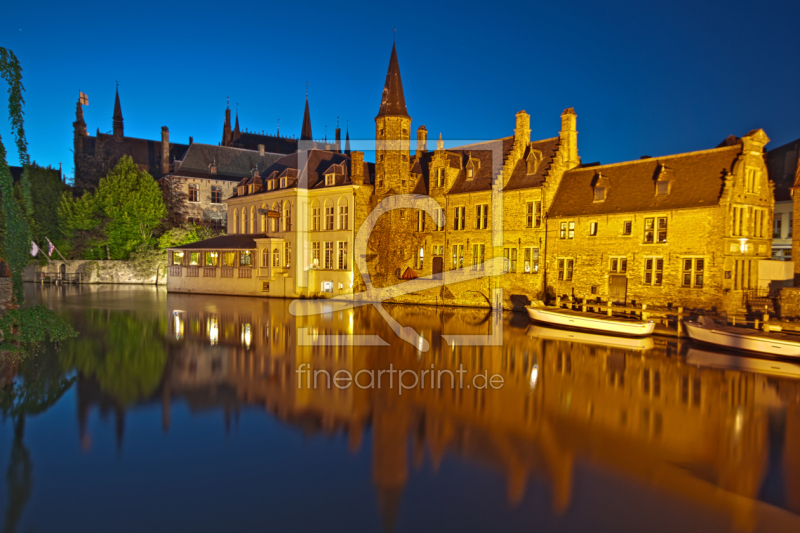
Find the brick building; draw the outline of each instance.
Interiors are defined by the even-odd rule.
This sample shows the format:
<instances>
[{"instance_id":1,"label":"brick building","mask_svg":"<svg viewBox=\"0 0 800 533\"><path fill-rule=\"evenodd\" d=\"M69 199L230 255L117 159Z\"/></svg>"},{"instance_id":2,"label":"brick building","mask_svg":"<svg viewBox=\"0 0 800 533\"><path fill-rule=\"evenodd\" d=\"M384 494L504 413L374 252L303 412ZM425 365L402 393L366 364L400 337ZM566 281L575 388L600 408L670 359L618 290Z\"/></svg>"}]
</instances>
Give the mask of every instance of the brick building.
<instances>
[{"instance_id":1,"label":"brick building","mask_svg":"<svg viewBox=\"0 0 800 533\"><path fill-rule=\"evenodd\" d=\"M548 283L558 295L600 298L622 303L671 304L694 308L736 309L743 300L743 292L759 287L759 261L769 259L771 253L773 194L763 155L763 147L769 140L762 130L754 130L741 139L730 140L723 146L709 150L613 164L582 167L566 172L548 215L547 269Z\"/></svg>"},{"instance_id":2,"label":"brick building","mask_svg":"<svg viewBox=\"0 0 800 533\"><path fill-rule=\"evenodd\" d=\"M250 265L236 264L244 281L223 291L264 295L260 282L269 282L269 295L329 296L367 289L356 264L364 256L373 287L390 287L418 277L443 277L448 284L395 297L390 302L516 308L547 294L609 299L613 301L733 310L742 305L748 293L764 285L761 261L770 259L774 197L764 158L765 132L756 129L740 139L732 136L715 149L607 165L581 165L577 144L577 117L572 107L562 112L559 132L549 139L531 140L530 117L524 110L516 114L513 136L446 148L440 134L435 150L429 151L426 126L417 127L415 151L411 145L411 119L406 106L397 52L393 46L376 124L375 164L365 164L363 152L312 150L283 158L253 178L242 180L228 203L239 214L230 233L248 235L252 257L258 256L263 272L253 277ZM384 211L373 228L366 250L354 250L354 233L378 206ZM349 215L346 234L336 225L320 225L329 214L336 217L343 198ZM205 281L182 279L171 290L218 292L204 289ZM287 245L291 250L291 261L269 259ZM276 228L266 224L270 210L281 217ZM470 274L469 279L452 282L453 271ZM293 226L285 229L287 201ZM343 261L337 259L341 242L347 252ZM175 262L175 272L191 265ZM275 291L276 274L285 279ZM433 198L435 209L425 209ZM194 244L200 254L204 243Z\"/></svg>"}]
</instances>

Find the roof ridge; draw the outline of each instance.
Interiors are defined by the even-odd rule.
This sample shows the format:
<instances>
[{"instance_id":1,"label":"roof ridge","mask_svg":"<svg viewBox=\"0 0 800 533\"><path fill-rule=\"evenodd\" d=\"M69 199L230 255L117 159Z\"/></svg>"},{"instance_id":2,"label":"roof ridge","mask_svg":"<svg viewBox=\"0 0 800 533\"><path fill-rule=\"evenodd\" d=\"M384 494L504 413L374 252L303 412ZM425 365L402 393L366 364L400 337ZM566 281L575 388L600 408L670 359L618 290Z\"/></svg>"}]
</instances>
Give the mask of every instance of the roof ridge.
<instances>
[{"instance_id":1,"label":"roof ridge","mask_svg":"<svg viewBox=\"0 0 800 533\"><path fill-rule=\"evenodd\" d=\"M214 148L227 149L238 150L242 151L251 152L258 155L261 155L258 150L253 150L245 148L236 147L230 146L224 146L205 143L192 143L189 147L196 145L213 147ZM282 154L275 152L266 152L265 150L265 154L278 155L282 157L289 154Z\"/></svg>"},{"instance_id":2,"label":"roof ridge","mask_svg":"<svg viewBox=\"0 0 800 533\"><path fill-rule=\"evenodd\" d=\"M654 156L642 159L632 160L606 164L583 167L577 167L569 170L566 172L574 172L591 169L597 169L648 162L659 162L665 159L672 159L719 151L729 150L735 147L739 152L742 146L741 143L729 146L717 147L708 149L661 156Z\"/></svg>"}]
</instances>

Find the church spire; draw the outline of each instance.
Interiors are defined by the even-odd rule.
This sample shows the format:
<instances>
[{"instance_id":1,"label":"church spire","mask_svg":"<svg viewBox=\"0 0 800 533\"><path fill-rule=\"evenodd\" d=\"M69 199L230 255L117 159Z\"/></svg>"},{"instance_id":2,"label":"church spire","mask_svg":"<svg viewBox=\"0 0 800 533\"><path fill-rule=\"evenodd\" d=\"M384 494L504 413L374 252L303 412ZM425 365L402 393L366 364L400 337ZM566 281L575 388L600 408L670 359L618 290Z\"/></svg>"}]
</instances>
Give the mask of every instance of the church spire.
<instances>
[{"instance_id":1,"label":"church spire","mask_svg":"<svg viewBox=\"0 0 800 533\"><path fill-rule=\"evenodd\" d=\"M349 120L347 125L346 136L344 153L349 156L351 152L350 144L349 131Z\"/></svg>"},{"instance_id":2,"label":"church spire","mask_svg":"<svg viewBox=\"0 0 800 533\"><path fill-rule=\"evenodd\" d=\"M238 116L238 102L237 105L235 119L235 125L233 135L233 140L234 142L238 140L241 134L240 133L239 121Z\"/></svg>"},{"instance_id":3,"label":"church spire","mask_svg":"<svg viewBox=\"0 0 800 533\"><path fill-rule=\"evenodd\" d=\"M113 136L117 142L122 142L124 136L123 115L122 117L121 107L118 89L118 83L117 85L115 98L114 113L112 118L113 130Z\"/></svg>"},{"instance_id":4,"label":"church spire","mask_svg":"<svg viewBox=\"0 0 800 533\"><path fill-rule=\"evenodd\" d=\"M380 110L377 117L390 116L409 117L406 107L399 65L395 44L393 44L391 55L384 88L382 95Z\"/></svg>"},{"instance_id":5,"label":"church spire","mask_svg":"<svg viewBox=\"0 0 800 533\"><path fill-rule=\"evenodd\" d=\"M231 143L231 120L229 104L229 97L226 98L225 122L223 128L223 132L221 146L229 146Z\"/></svg>"},{"instance_id":6,"label":"church spire","mask_svg":"<svg viewBox=\"0 0 800 533\"><path fill-rule=\"evenodd\" d=\"M311 126L309 106L308 95L306 95L305 107L300 140L305 140L309 141L313 140Z\"/></svg>"}]
</instances>

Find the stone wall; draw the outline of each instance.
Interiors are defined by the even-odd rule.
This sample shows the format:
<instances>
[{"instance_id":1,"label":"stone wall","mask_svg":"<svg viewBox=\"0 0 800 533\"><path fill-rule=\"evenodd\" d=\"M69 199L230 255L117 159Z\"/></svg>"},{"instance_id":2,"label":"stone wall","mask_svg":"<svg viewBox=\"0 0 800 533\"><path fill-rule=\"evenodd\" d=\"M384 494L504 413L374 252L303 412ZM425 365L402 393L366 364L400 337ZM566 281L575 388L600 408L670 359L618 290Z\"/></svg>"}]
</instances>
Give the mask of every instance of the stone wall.
<instances>
[{"instance_id":1,"label":"stone wall","mask_svg":"<svg viewBox=\"0 0 800 533\"><path fill-rule=\"evenodd\" d=\"M780 318L784 319L789 318L800 318L800 287L785 287L781 290L778 302L778 311Z\"/></svg>"},{"instance_id":2,"label":"stone wall","mask_svg":"<svg viewBox=\"0 0 800 533\"><path fill-rule=\"evenodd\" d=\"M0 309L5 309L11 303L12 297L12 282L10 277L0 277Z\"/></svg>"},{"instance_id":3,"label":"stone wall","mask_svg":"<svg viewBox=\"0 0 800 533\"><path fill-rule=\"evenodd\" d=\"M111 260L101 261L73 260L67 262L63 261L52 261L46 265L30 264L23 273L23 280L27 282L34 282L40 279L39 273L43 273L55 275L62 271L62 264L67 275L82 273L82 283L95 284L103 283L114 284L166 284L166 265L161 265L148 271L140 271L132 262Z\"/></svg>"}]
</instances>

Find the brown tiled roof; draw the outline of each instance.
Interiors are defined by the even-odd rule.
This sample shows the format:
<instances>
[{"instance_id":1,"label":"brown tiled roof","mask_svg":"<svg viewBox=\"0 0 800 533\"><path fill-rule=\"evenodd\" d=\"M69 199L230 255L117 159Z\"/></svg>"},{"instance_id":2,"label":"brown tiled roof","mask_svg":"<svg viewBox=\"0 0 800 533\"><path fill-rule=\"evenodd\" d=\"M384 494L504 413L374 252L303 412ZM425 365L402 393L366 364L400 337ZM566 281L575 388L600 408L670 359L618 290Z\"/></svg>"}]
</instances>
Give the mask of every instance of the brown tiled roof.
<instances>
[{"instance_id":1,"label":"brown tiled roof","mask_svg":"<svg viewBox=\"0 0 800 533\"><path fill-rule=\"evenodd\" d=\"M161 166L161 140L157 141L130 137L124 137L122 142L117 142L112 135L99 133L95 136L82 136L84 154L93 157L98 149L103 150L111 160L117 160L123 156L128 155L133 159L134 163L146 169L153 177L158 178L162 177ZM170 161L182 159L190 145L170 143Z\"/></svg>"},{"instance_id":2,"label":"brown tiled roof","mask_svg":"<svg viewBox=\"0 0 800 533\"><path fill-rule=\"evenodd\" d=\"M336 152L317 150L310 150L283 156L262 172L262 176L268 177L276 170L279 176L285 175L290 178L286 188L299 187L310 189L315 188L320 182L324 185L324 173L333 163L342 163L348 161L349 157ZM257 195L273 191L263 191L253 194ZM343 178L340 184L337 176L337 185L344 183Z\"/></svg>"},{"instance_id":3,"label":"brown tiled roof","mask_svg":"<svg viewBox=\"0 0 800 533\"><path fill-rule=\"evenodd\" d=\"M390 60L382 96L378 117L387 116L395 116L408 117L400 71L399 64L397 57L396 46L393 44Z\"/></svg>"},{"instance_id":4,"label":"brown tiled roof","mask_svg":"<svg viewBox=\"0 0 800 533\"><path fill-rule=\"evenodd\" d=\"M256 249L255 238L260 238L267 237L267 234L236 234L234 235L224 235L184 245L167 248L170 250L211 250L234 249Z\"/></svg>"},{"instance_id":5,"label":"brown tiled roof","mask_svg":"<svg viewBox=\"0 0 800 533\"><path fill-rule=\"evenodd\" d=\"M466 193L491 190L494 176L500 173L504 160L514 145L514 137L508 137L446 150L456 158L456 163L450 166L461 167L460 171L448 193L451 194ZM470 157L479 161L480 166L472 179L468 179L464 166L465 167ZM501 157L495 157L499 153Z\"/></svg>"},{"instance_id":6,"label":"brown tiled roof","mask_svg":"<svg viewBox=\"0 0 800 533\"><path fill-rule=\"evenodd\" d=\"M776 201L792 201L790 190L792 187L800 184L795 183L798 161L798 156L800 156L800 138L784 145L768 151L766 155L766 161L770 177L775 184L774 195Z\"/></svg>"},{"instance_id":7,"label":"brown tiled roof","mask_svg":"<svg viewBox=\"0 0 800 533\"><path fill-rule=\"evenodd\" d=\"M742 146L738 144L702 151L585 168L580 167L565 173L548 215L557 217L660 210L718 205L724 182L725 175L731 172L734 163L741 152ZM655 195L655 182L662 162L670 169L672 178L669 195L660 196ZM600 172L611 183L606 192L606 199L601 202L594 202L593 182Z\"/></svg>"},{"instance_id":8,"label":"brown tiled roof","mask_svg":"<svg viewBox=\"0 0 800 533\"><path fill-rule=\"evenodd\" d=\"M233 146L250 150L258 150L258 145L264 145L267 152L282 154L290 154L296 152L298 148L298 140L296 139L249 132L242 132L237 139L232 142Z\"/></svg>"},{"instance_id":9,"label":"brown tiled roof","mask_svg":"<svg viewBox=\"0 0 800 533\"><path fill-rule=\"evenodd\" d=\"M216 179L221 179L210 173L210 165L216 164L218 176L225 176L234 177L239 179L252 176L252 169L257 168L261 174L283 156L279 154L266 152L263 156L258 151L214 145L195 143L189 146L184 157L174 175L183 175L188 172L205 173L207 178Z\"/></svg>"},{"instance_id":10,"label":"brown tiled roof","mask_svg":"<svg viewBox=\"0 0 800 533\"><path fill-rule=\"evenodd\" d=\"M560 137L553 138L532 142L525 152L513 171L511 176L504 190L515 190L539 186L543 183L549 169L560 145ZM527 172L527 159L532 149L539 150L542 154L542 159L536 172L529 175Z\"/></svg>"}]
</instances>

